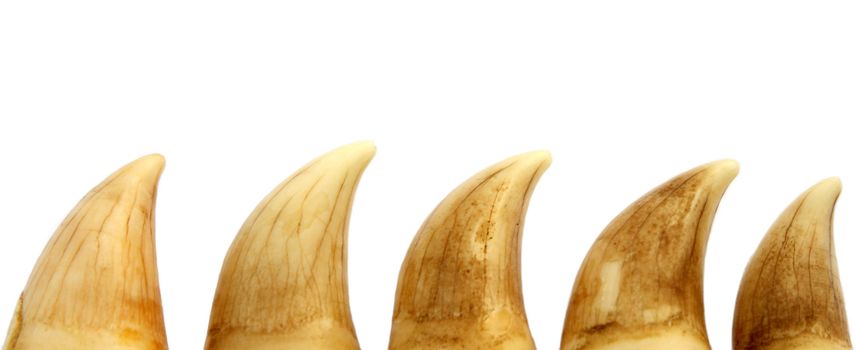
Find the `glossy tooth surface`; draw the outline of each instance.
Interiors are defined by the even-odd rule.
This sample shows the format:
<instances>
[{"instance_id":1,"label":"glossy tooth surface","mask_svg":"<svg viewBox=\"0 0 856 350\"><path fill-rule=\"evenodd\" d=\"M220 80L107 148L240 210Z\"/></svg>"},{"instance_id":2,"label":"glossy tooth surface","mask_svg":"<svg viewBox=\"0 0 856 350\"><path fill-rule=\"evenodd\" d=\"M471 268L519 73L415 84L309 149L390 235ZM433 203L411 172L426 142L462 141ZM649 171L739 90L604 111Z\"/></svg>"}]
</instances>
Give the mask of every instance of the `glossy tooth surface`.
<instances>
[{"instance_id":1,"label":"glossy tooth surface","mask_svg":"<svg viewBox=\"0 0 856 350\"><path fill-rule=\"evenodd\" d=\"M136 160L117 171L88 193L77 205L58 228L42 253L22 294L4 346L5 350L50 349L78 350L91 349L167 349L155 255L153 217L157 184L165 161L160 155L149 155Z\"/></svg>"},{"instance_id":2,"label":"glossy tooth surface","mask_svg":"<svg viewBox=\"0 0 856 350\"><path fill-rule=\"evenodd\" d=\"M733 328L733 349L767 349L771 350L802 349L851 349L851 345L834 250L832 231L832 220L834 207L841 190L841 182L836 178L830 178L815 185L802 194L783 212L769 230L746 268L737 299Z\"/></svg>"},{"instance_id":3,"label":"glossy tooth surface","mask_svg":"<svg viewBox=\"0 0 856 350\"><path fill-rule=\"evenodd\" d=\"M400 271L390 343L391 350L446 349L534 349L522 300L520 265L520 248L523 223L529 199L538 180L552 161L548 152L531 152L510 158L484 170L462 184L444 199L427 219L414 238Z\"/></svg>"},{"instance_id":4,"label":"glossy tooth surface","mask_svg":"<svg viewBox=\"0 0 856 350\"><path fill-rule=\"evenodd\" d=\"M710 349L704 319L702 288L704 255L712 221L722 195L739 170L737 163L729 159L707 164L683 173L654 189L632 204L606 227L591 248L577 276L566 316L561 349L566 350L589 349Z\"/></svg>"},{"instance_id":5,"label":"glossy tooth surface","mask_svg":"<svg viewBox=\"0 0 856 350\"><path fill-rule=\"evenodd\" d=\"M246 221L234 241L224 261L213 305L205 348L210 350L233 349L359 349L349 307L347 276L347 234L351 207L358 180L375 153L375 146L369 142L361 142L342 147L315 159L283 182L264 199Z\"/></svg>"}]
</instances>

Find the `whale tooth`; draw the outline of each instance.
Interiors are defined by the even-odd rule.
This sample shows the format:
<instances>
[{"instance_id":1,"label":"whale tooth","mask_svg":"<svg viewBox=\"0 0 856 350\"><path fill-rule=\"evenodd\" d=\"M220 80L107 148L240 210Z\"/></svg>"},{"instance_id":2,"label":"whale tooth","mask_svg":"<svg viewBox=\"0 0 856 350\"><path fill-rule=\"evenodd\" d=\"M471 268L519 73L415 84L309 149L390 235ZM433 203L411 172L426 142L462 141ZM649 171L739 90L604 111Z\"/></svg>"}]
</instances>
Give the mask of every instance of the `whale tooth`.
<instances>
[{"instance_id":1,"label":"whale tooth","mask_svg":"<svg viewBox=\"0 0 856 350\"><path fill-rule=\"evenodd\" d=\"M121 168L93 189L82 199L61 224L43 251L19 300L17 309L4 346L5 350L52 349L80 350L89 349L167 349L167 344L164 326L155 255L153 218L157 184L164 165L163 157L155 154L143 157Z\"/></svg>"},{"instance_id":2,"label":"whale tooth","mask_svg":"<svg viewBox=\"0 0 856 350\"><path fill-rule=\"evenodd\" d=\"M651 191L632 204L606 227L591 248L578 273L566 316L562 340L562 350L593 349L710 349L705 327L702 291L703 262L711 224L722 195L739 170L737 163L731 160L723 160L701 166L679 175Z\"/></svg>"},{"instance_id":3,"label":"whale tooth","mask_svg":"<svg viewBox=\"0 0 856 350\"><path fill-rule=\"evenodd\" d=\"M841 182L836 178L829 178L815 185L798 197L779 217L766 234L746 268L738 294L733 326L733 348L738 350L747 349L851 349L851 345L833 243L832 222L834 207L841 190Z\"/></svg>"},{"instance_id":4,"label":"whale tooth","mask_svg":"<svg viewBox=\"0 0 856 350\"><path fill-rule=\"evenodd\" d=\"M347 235L351 206L360 176L376 152L372 142L359 142L336 149L314 160L280 184L260 203L246 221L231 246L224 261L213 304L205 348L211 350L234 349L359 349L348 301L347 266Z\"/></svg>"},{"instance_id":5,"label":"whale tooth","mask_svg":"<svg viewBox=\"0 0 856 350\"><path fill-rule=\"evenodd\" d=\"M520 256L521 235L528 202L536 183L551 161L549 152L537 151L510 158L482 171L459 186L441 202L426 220L415 237L400 270L389 350L447 349L535 349L523 305L521 285Z\"/></svg>"}]
</instances>

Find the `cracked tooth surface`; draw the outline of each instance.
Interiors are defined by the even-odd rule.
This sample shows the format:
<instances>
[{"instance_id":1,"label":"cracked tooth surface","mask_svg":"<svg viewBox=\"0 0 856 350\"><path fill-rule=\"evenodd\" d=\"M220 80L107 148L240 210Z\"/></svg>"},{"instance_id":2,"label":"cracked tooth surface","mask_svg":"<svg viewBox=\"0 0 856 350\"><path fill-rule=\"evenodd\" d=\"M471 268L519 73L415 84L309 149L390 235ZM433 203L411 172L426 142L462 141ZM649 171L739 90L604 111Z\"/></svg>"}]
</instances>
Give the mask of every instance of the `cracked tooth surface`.
<instances>
[{"instance_id":1,"label":"cracked tooth surface","mask_svg":"<svg viewBox=\"0 0 856 350\"><path fill-rule=\"evenodd\" d=\"M746 268L738 295L733 324L733 349L767 349L771 350L800 349L851 349L851 345L834 250L832 231L832 222L834 207L841 190L841 182L836 178L829 178L815 185L798 197L779 217L766 234Z\"/></svg>"},{"instance_id":2,"label":"cracked tooth surface","mask_svg":"<svg viewBox=\"0 0 856 350\"><path fill-rule=\"evenodd\" d=\"M702 290L704 257L711 224L722 195L739 170L737 163L731 160L723 160L704 165L683 173L654 189L632 204L606 227L591 248L578 273L566 316L561 349L566 350L589 349L710 349L705 327Z\"/></svg>"},{"instance_id":3,"label":"cracked tooth surface","mask_svg":"<svg viewBox=\"0 0 856 350\"><path fill-rule=\"evenodd\" d=\"M4 346L5 350L50 349L82 350L92 349L167 349L167 344L164 326L155 255L153 220L157 183L164 164L163 156L154 154L140 158L117 171L93 189L82 199L61 224L43 251L22 294Z\"/></svg>"},{"instance_id":4,"label":"cracked tooth surface","mask_svg":"<svg viewBox=\"0 0 856 350\"><path fill-rule=\"evenodd\" d=\"M205 348L210 350L233 349L359 349L348 301L347 266L347 235L351 206L358 181L376 151L372 142L359 142L342 147L315 159L283 182L264 199L246 221L231 246L224 261L213 305Z\"/></svg>"},{"instance_id":5,"label":"cracked tooth surface","mask_svg":"<svg viewBox=\"0 0 856 350\"><path fill-rule=\"evenodd\" d=\"M444 349L499 349L518 350L535 348L529 329L522 298L520 267L520 248L523 223L529 199L538 180L552 161L548 152L538 151L515 156L488 168L463 183L444 199L426 220L412 242L400 271L389 349L393 350Z\"/></svg>"}]
</instances>

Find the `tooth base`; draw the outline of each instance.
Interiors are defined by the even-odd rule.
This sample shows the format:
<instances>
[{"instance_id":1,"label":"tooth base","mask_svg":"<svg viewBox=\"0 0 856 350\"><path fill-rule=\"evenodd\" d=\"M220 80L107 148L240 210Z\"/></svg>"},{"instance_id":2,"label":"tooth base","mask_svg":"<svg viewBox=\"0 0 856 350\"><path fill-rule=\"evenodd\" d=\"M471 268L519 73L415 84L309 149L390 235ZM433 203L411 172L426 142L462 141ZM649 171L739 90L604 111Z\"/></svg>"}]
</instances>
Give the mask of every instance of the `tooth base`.
<instances>
[{"instance_id":1,"label":"tooth base","mask_svg":"<svg viewBox=\"0 0 856 350\"><path fill-rule=\"evenodd\" d=\"M708 343L696 336L677 329L667 330L659 334L642 337L629 335L626 339L620 339L619 334L613 334L614 341L598 341L598 340L586 342L582 340L572 341L563 344L560 350L618 350L663 349L700 350L710 350Z\"/></svg>"},{"instance_id":2,"label":"tooth base","mask_svg":"<svg viewBox=\"0 0 856 350\"><path fill-rule=\"evenodd\" d=\"M236 349L249 350L311 349L354 350L360 350L358 342L351 331L343 327L334 325L330 322L321 321L312 323L298 330L285 333L261 332L254 332L239 330L234 330L223 332L210 332L205 346L205 350L232 350Z\"/></svg>"},{"instance_id":3,"label":"tooth base","mask_svg":"<svg viewBox=\"0 0 856 350\"><path fill-rule=\"evenodd\" d=\"M492 316L482 322L474 323L470 320L447 320L415 322L411 321L394 321L389 350L434 350L438 349L453 350L479 350L483 349L498 350L534 350L535 346L524 320L520 317L516 317L507 312L494 312Z\"/></svg>"},{"instance_id":4,"label":"tooth base","mask_svg":"<svg viewBox=\"0 0 856 350\"><path fill-rule=\"evenodd\" d=\"M784 341L778 341L766 346L750 347L745 347L748 348L770 350L816 350L820 349L827 350L849 350L853 348L846 344L842 344L839 342L835 342L830 340L811 337L800 337Z\"/></svg>"},{"instance_id":5,"label":"tooth base","mask_svg":"<svg viewBox=\"0 0 856 350\"><path fill-rule=\"evenodd\" d=\"M535 345L529 338L514 338L508 339L499 344L486 343L479 340L443 339L430 339L423 343L418 343L414 341L403 344L391 344L389 349L394 350L435 350L439 349L450 350L484 350L488 349L493 350L535 350Z\"/></svg>"},{"instance_id":6,"label":"tooth base","mask_svg":"<svg viewBox=\"0 0 856 350\"><path fill-rule=\"evenodd\" d=\"M68 328L66 329L37 324L22 325L15 341L10 341L6 346L5 350L37 350L52 349L75 350L109 349L118 350L167 350L165 339L159 339L143 334L136 330L126 329L118 332L106 331L94 331Z\"/></svg>"}]
</instances>

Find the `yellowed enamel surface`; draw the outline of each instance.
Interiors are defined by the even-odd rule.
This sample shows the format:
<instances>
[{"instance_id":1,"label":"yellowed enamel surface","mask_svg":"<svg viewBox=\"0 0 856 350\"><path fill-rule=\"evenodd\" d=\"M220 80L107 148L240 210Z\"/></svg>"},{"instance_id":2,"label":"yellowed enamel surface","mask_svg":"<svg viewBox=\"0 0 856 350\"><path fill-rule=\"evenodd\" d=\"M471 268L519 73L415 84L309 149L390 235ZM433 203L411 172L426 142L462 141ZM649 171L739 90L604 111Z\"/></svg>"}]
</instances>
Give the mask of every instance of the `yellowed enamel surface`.
<instances>
[{"instance_id":1,"label":"yellowed enamel surface","mask_svg":"<svg viewBox=\"0 0 856 350\"><path fill-rule=\"evenodd\" d=\"M835 204L841 190L841 183L836 177L818 183L798 197L781 215L772 226L762 241L748 265L743 278L736 303L733 330L733 349L765 349L769 350L788 349L848 349L852 348L838 273L832 234L832 221Z\"/></svg>"},{"instance_id":2,"label":"yellowed enamel surface","mask_svg":"<svg viewBox=\"0 0 856 350\"><path fill-rule=\"evenodd\" d=\"M264 199L246 221L234 241L224 261L212 309L208 335L205 348L211 350L234 349L359 349L350 311L347 284L347 235L351 206L358 181L376 151L374 145L368 141L342 147L316 159L285 180Z\"/></svg>"},{"instance_id":3,"label":"yellowed enamel surface","mask_svg":"<svg viewBox=\"0 0 856 350\"><path fill-rule=\"evenodd\" d=\"M523 304L520 275L520 246L524 219L529 199L537 181L550 163L550 155L545 152L533 152L510 158L479 173L462 184L444 199L427 219L413 240L400 272L389 348L393 350L436 349L534 349Z\"/></svg>"},{"instance_id":4,"label":"yellowed enamel surface","mask_svg":"<svg viewBox=\"0 0 856 350\"><path fill-rule=\"evenodd\" d=\"M38 260L20 300L4 349L11 350L40 349L167 349L155 256L153 218L157 183L165 162L160 155L150 155L139 159L118 170L85 196L58 228Z\"/></svg>"},{"instance_id":5,"label":"yellowed enamel surface","mask_svg":"<svg viewBox=\"0 0 856 350\"><path fill-rule=\"evenodd\" d=\"M592 246L578 274L567 312L562 340L562 350L595 349L678 349L677 343L687 349L708 349L702 293L704 255L712 221L720 200L728 185L737 174L738 166L735 161L725 160L704 165L681 174L651 191L635 202L610 223Z\"/></svg>"}]
</instances>

